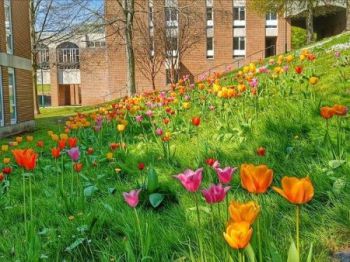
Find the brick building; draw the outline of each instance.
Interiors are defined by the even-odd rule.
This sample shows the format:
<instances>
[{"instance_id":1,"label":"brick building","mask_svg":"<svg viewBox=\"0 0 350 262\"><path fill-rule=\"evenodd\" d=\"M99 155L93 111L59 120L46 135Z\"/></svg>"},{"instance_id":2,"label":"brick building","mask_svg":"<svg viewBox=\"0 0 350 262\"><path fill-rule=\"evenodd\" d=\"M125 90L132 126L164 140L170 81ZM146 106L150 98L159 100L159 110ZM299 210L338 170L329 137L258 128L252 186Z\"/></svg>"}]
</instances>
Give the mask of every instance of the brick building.
<instances>
[{"instance_id":1,"label":"brick building","mask_svg":"<svg viewBox=\"0 0 350 262\"><path fill-rule=\"evenodd\" d=\"M154 34L157 24L163 26L165 34L171 34L175 44L171 47L171 57L164 60L155 79L155 85L158 90L167 88L170 81L169 73L170 69L168 61L176 60L177 78L187 73L193 79L197 79L212 67L216 71L223 71L228 67L233 68L272 55L290 50L291 29L289 20L272 13L260 16L248 8L245 0L136 0L138 9L134 21L134 45L142 44L145 40L140 37L140 30L136 28L140 21L146 25L150 35ZM77 37L58 44L43 46L42 58L44 70L38 72L39 91L42 77L45 83L51 83L51 101L53 106L66 105L89 105L101 103L127 95L126 79L127 75L127 61L124 40L115 30L124 26L109 21L117 21L122 15L119 5L113 0L105 0L105 15L107 23L104 35L93 34ZM187 6L193 7L186 12L196 13L196 17L188 24L200 39L179 59L179 52L175 50L180 48L180 36L184 23L184 17L178 10L183 10ZM144 76L139 63L136 63L136 85L138 93L152 90L152 82ZM139 58L150 54L155 54L155 49L151 50L159 43L155 39L149 50L135 54ZM99 43L103 39L103 44Z\"/></svg>"},{"instance_id":2,"label":"brick building","mask_svg":"<svg viewBox=\"0 0 350 262\"><path fill-rule=\"evenodd\" d=\"M29 1L23 0L0 0L0 138L7 135L32 129L34 125L33 90L32 85L31 62L30 28L29 17Z\"/></svg>"}]
</instances>

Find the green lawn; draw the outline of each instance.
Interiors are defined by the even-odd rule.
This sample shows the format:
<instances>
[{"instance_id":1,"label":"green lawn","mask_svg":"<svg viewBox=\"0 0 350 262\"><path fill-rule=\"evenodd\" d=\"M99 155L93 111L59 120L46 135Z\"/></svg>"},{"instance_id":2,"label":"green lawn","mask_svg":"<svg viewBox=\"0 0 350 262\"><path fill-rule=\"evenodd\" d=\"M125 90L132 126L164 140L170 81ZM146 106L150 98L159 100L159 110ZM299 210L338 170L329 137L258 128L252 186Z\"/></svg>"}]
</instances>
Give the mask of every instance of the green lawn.
<instances>
[{"instance_id":1,"label":"green lawn","mask_svg":"<svg viewBox=\"0 0 350 262\"><path fill-rule=\"evenodd\" d=\"M278 74L277 66L283 68L286 64L267 66L272 73L263 73L251 76L247 72L244 79L236 77L237 71L223 76L217 84L222 87L245 83L247 90L232 98L221 98L211 92L215 88L205 83L205 89L187 87L184 95L178 90L171 99L168 93L165 100L158 96L119 103L129 109L112 109L112 105L106 105L105 109L77 107L44 109L38 119L33 142L21 142L20 148L33 147L39 154L37 166L32 175L24 172L11 160L13 171L1 185L0 192L0 261L238 261L238 252L229 247L223 237L227 220L226 201L211 206L205 202L200 193L188 193L174 176L188 169L204 168L201 190L218 181L214 170L205 163L209 157L220 161L222 167L228 166L239 167L231 180L228 200L257 201L262 209L259 218L262 253L261 261L287 261L291 239L295 239L295 207L271 189L260 195L251 194L241 187L240 168L242 163L265 164L274 171L272 186L280 187L283 176L310 177L315 193L311 201L301 206L301 261L307 261L310 245L313 244L312 261L330 261L333 253L350 248L350 166L349 162L350 144L350 116L335 116L327 121L320 116L320 107L338 104L350 106L350 49L341 50L341 58L336 58L331 47L350 42L350 34L344 34L310 50L316 57L315 61L299 60L300 50L294 53L294 60L288 64L288 73ZM69 124L72 129L69 135L77 138L81 154L79 162L84 165L79 174L73 170L71 160L64 149L59 159L53 160L50 150L58 144L46 133L51 130L58 135L63 132L69 116L86 112L86 117L75 118ZM122 193L143 187L137 213L125 203ZM250 244L259 260L257 220L252 226L254 231ZM247 80L250 76L258 78L258 95L252 95ZM149 202L149 196L155 193L165 198L155 210ZM154 134L157 127L172 134L168 144ZM23 180L24 176L28 228L26 240L23 206ZM168 105L153 108L153 122L146 115L150 103L155 104L161 101ZM124 133L119 133L116 128L124 119L128 122ZM89 122L91 127L73 129L76 121L84 123ZM100 131L93 130L99 116L104 120ZM120 147L114 151L109 147L113 143L125 143L127 148ZM201 122L198 127L191 124L191 118L200 116ZM266 156L258 156L255 150L260 147L266 148ZM316 85L307 84L311 75L320 79ZM196 195L199 202L200 223L197 222ZM303 72L299 75L294 72L295 66L303 66ZM37 141L42 139L45 144L43 150L36 146ZM30 185L32 189L32 217L30 213ZM137 168L141 161L147 167L142 172ZM144 116L140 124L135 120L137 115ZM3 152L3 157L12 157L10 152ZM88 148L93 148L93 154L87 154ZM107 153L112 153L112 159L107 159Z\"/></svg>"}]
</instances>

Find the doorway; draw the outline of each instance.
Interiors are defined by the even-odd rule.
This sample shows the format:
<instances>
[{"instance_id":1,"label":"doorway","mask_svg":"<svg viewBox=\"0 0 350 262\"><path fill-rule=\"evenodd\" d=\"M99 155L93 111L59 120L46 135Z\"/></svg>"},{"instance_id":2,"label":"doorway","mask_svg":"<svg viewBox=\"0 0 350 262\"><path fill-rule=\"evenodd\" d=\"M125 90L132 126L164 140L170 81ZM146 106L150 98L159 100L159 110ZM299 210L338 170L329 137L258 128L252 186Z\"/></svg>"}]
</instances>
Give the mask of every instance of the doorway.
<instances>
[{"instance_id":1,"label":"doorway","mask_svg":"<svg viewBox=\"0 0 350 262\"><path fill-rule=\"evenodd\" d=\"M265 52L265 57L268 57L276 55L276 49L277 37L266 37L265 46L266 47Z\"/></svg>"}]
</instances>

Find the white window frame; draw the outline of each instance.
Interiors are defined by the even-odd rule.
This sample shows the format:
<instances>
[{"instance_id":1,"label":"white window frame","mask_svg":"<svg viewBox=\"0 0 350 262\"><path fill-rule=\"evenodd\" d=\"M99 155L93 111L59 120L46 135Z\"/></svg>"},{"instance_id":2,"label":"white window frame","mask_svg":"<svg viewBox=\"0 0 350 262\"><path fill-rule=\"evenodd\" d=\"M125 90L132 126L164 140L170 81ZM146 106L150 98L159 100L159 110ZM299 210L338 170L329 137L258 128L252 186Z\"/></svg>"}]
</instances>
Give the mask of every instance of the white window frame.
<instances>
[{"instance_id":1,"label":"white window frame","mask_svg":"<svg viewBox=\"0 0 350 262\"><path fill-rule=\"evenodd\" d=\"M234 23L234 27L245 27L246 25L246 7L244 6L234 6L233 14L234 18L233 18L234 20L233 25ZM239 17L240 18L236 19L235 14L235 9L238 8L239 12L238 10ZM241 11L242 8L244 11L244 17L242 20L240 16Z\"/></svg>"},{"instance_id":2,"label":"white window frame","mask_svg":"<svg viewBox=\"0 0 350 262\"><path fill-rule=\"evenodd\" d=\"M17 104L16 87L16 82L15 69L10 67L8 69L8 74L9 82L8 80L9 95L10 93L10 74L14 75L13 76L13 87L12 85L13 91L12 89L13 97L13 106L12 104L14 111L14 118L13 118L11 113L11 124L16 124L17 122ZM12 102L10 97L9 96L10 108L10 113L11 111L11 102Z\"/></svg>"},{"instance_id":3,"label":"white window frame","mask_svg":"<svg viewBox=\"0 0 350 262\"><path fill-rule=\"evenodd\" d=\"M3 96L3 92L2 75L2 71L0 66L0 108L1 112L0 117L1 117L0 122L0 126L4 126L4 109Z\"/></svg>"},{"instance_id":4,"label":"white window frame","mask_svg":"<svg viewBox=\"0 0 350 262\"><path fill-rule=\"evenodd\" d=\"M245 56L246 54L246 38L242 36L238 36L240 37L234 37L233 42L233 55L234 57L239 56ZM238 45L239 45L238 49L235 49L234 42L235 42L235 38L238 38ZM245 39L244 40L244 46L242 50L241 46L241 38Z\"/></svg>"},{"instance_id":5,"label":"white window frame","mask_svg":"<svg viewBox=\"0 0 350 262\"><path fill-rule=\"evenodd\" d=\"M207 37L206 40L207 58L208 59L213 59L214 57L214 37ZM212 40L212 49L208 49L208 39L211 38Z\"/></svg>"},{"instance_id":6,"label":"white window frame","mask_svg":"<svg viewBox=\"0 0 350 262\"><path fill-rule=\"evenodd\" d=\"M166 5L165 10L166 26L169 27L178 27L178 14L179 16L177 8L173 6L167 6ZM176 16L175 20L172 19L173 13L174 12L176 12ZM167 14L166 16L167 9L169 12L169 19L171 20L167 20Z\"/></svg>"},{"instance_id":7,"label":"white window frame","mask_svg":"<svg viewBox=\"0 0 350 262\"><path fill-rule=\"evenodd\" d=\"M11 55L13 55L14 51L13 31L12 18L12 9L11 0L5 0L4 3L5 21L5 27L6 41L6 45L7 53ZM6 20L6 16L8 17L8 21ZM10 44L9 46L9 42L10 40ZM8 12L6 11L7 9L8 11Z\"/></svg>"},{"instance_id":8,"label":"white window frame","mask_svg":"<svg viewBox=\"0 0 350 262\"><path fill-rule=\"evenodd\" d=\"M272 12L268 12L266 15L266 27L269 28L277 28L278 21L277 14L276 14ZM277 17L275 19L271 19L272 14L273 14Z\"/></svg>"},{"instance_id":9,"label":"white window frame","mask_svg":"<svg viewBox=\"0 0 350 262\"><path fill-rule=\"evenodd\" d=\"M213 22L214 18L214 12L213 7L209 6L207 6L206 11L207 27L213 27L214 25L214 20ZM209 21L207 18L208 10L211 10L211 18Z\"/></svg>"}]
</instances>

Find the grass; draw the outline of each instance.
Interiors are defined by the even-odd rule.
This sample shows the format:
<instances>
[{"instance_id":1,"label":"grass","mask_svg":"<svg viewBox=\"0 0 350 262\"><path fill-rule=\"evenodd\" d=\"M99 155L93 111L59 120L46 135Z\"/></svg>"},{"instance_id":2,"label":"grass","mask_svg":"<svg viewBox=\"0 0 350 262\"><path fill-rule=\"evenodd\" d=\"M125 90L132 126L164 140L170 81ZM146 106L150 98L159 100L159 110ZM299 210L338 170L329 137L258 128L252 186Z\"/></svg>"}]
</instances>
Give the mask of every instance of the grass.
<instances>
[{"instance_id":1,"label":"grass","mask_svg":"<svg viewBox=\"0 0 350 262\"><path fill-rule=\"evenodd\" d=\"M215 205L212 211L202 198L200 204L202 224L198 226L193 198L172 176L188 168L205 167L203 187L207 186L215 176L214 172L206 166L205 159L212 157L220 160L222 166L239 166L243 163L264 163L274 170L273 185L279 186L282 177L286 175L300 177L311 176L315 190L314 199L308 204L302 206L301 231L302 261L306 261L307 251L313 242L313 261L329 261L333 252L350 247L350 171L349 158L350 146L349 117L330 120L329 131L334 142L338 136L337 128L341 126L342 141L332 153L331 146L325 142L326 122L319 114L320 106L338 104L350 105L349 88L350 66L335 67L334 52L327 52L333 45L350 41L349 35L344 35L312 49L318 58L313 62L303 62L305 76L317 75L321 81L306 92L306 82L300 83L294 74L273 80L266 75L258 75L259 83L264 93L259 96L258 102L247 93L242 97L231 99L221 99L205 92L189 91L191 99L191 109L185 110L180 106L184 98L179 96L179 104L170 104L177 114L168 115L162 110L156 110L156 125L172 132L170 148L174 154L170 159L165 158L159 141L154 138L150 124L146 120L142 127L136 123L132 115L128 118L129 124L122 138L116 131L115 124L104 123L102 134L96 133L90 128L75 130L72 135L78 137L80 150L84 153L88 147L93 147L95 151L93 155L82 154L83 169L79 175L72 171L71 163L66 153L57 161L52 160L49 149L56 144L47 136L47 131L52 130L58 134L64 131L64 124L68 117L79 112L92 112L94 108L74 107L43 110L43 114L38 117L35 138L29 145L35 147L36 140L44 139L46 149L39 153L39 162L32 178L34 209L28 240L24 238L22 171L12 162L14 171L2 185L4 193L0 195L0 260L7 261L142 261L229 261L237 259L237 252L229 248L223 238L226 220L226 204ZM264 261L286 261L291 238L295 236L294 206L270 190L258 198L262 209L261 220ZM151 209L143 195L138 212L141 221L142 241L141 247L134 211L123 202L122 193L139 187L148 171L140 172L137 168L138 162L144 162L147 168L154 167L158 175L161 187L172 199L157 209ZM256 199L240 186L239 176L235 173L229 199L246 200ZM127 144L127 149L113 152L114 160L107 160L105 154L110 151L109 143L122 141ZM222 85L236 84L233 74L228 74L220 80ZM191 117L201 115L201 124L197 129L189 124ZM259 146L264 146L267 151L266 157L258 157L255 152ZM258 255L255 224L251 244ZM339 79L339 70L343 70L348 82ZM166 127L162 122L163 117L169 117L172 121ZM342 50L342 57L350 56L350 50ZM213 112L205 109L210 104L217 108ZM296 57L291 67L301 64ZM213 215L214 227L210 220ZM24 142L22 147L29 146ZM71 192L72 180L74 187Z\"/></svg>"}]
</instances>

